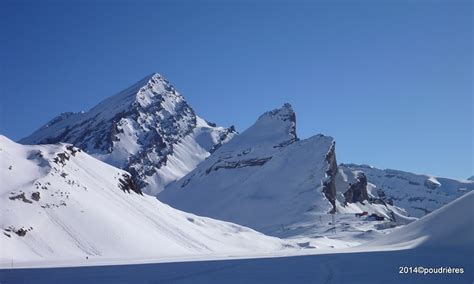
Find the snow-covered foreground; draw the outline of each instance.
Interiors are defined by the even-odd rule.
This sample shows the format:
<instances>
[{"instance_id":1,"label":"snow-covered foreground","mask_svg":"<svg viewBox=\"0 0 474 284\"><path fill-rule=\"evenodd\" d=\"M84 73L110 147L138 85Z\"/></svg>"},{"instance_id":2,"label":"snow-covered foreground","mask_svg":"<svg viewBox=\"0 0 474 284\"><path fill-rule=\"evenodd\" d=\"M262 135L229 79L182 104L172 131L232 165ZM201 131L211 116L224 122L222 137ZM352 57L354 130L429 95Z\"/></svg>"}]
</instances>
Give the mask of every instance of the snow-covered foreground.
<instances>
[{"instance_id":1,"label":"snow-covered foreground","mask_svg":"<svg viewBox=\"0 0 474 284\"><path fill-rule=\"evenodd\" d=\"M399 283L472 283L473 278L474 230L474 221L470 218L471 208L474 203L474 192L470 192L433 213L373 242L356 247L336 250L323 250L277 251L258 254L258 253L219 255L204 255L182 259L158 259L140 260L144 262L156 262L145 264L133 264L109 266L103 264L95 266L33 269L0 269L0 282L5 283L15 283L19 282L36 283L64 282L73 283L229 283ZM400 273L404 267L411 269L417 268L416 273ZM92 258L89 263L83 261L81 265L99 264ZM449 269L459 269L457 273L448 273ZM433 273L443 268L445 273ZM73 263L63 263L63 265L76 265Z\"/></svg>"}]
</instances>

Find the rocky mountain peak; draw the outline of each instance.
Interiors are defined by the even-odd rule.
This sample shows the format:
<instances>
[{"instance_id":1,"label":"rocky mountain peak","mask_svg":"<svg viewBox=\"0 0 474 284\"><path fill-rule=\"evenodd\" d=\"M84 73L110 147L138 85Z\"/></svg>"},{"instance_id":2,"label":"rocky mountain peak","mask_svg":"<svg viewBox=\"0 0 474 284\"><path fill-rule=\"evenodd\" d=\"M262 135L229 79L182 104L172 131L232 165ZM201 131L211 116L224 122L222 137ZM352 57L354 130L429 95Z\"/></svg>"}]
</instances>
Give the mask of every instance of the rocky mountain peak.
<instances>
[{"instance_id":1,"label":"rocky mountain peak","mask_svg":"<svg viewBox=\"0 0 474 284\"><path fill-rule=\"evenodd\" d=\"M285 103L282 107L266 112L260 116L256 123L257 124L260 122L265 123L270 120L277 120L283 125L287 126L290 134L296 139L296 116L295 112L293 108L290 103Z\"/></svg>"},{"instance_id":2,"label":"rocky mountain peak","mask_svg":"<svg viewBox=\"0 0 474 284\"><path fill-rule=\"evenodd\" d=\"M298 140L296 132L296 115L292 107L289 103L285 103L282 107L266 112L260 116L252 126L240 135L254 142L260 142L263 144L271 144L275 147L282 147L290 144Z\"/></svg>"},{"instance_id":3,"label":"rocky mountain peak","mask_svg":"<svg viewBox=\"0 0 474 284\"><path fill-rule=\"evenodd\" d=\"M132 173L135 182L140 189L152 184L156 191L161 189L168 183L180 177L188 172L198 163L204 159L213 151L232 138L235 133L234 129L227 129L208 123L197 115L181 94L174 88L172 84L159 74L154 73L147 76L130 87L104 100L87 112L75 113L64 113L49 122L31 135L21 140L22 144L52 144L62 142L67 142L112 165L126 170Z\"/></svg>"}]
</instances>

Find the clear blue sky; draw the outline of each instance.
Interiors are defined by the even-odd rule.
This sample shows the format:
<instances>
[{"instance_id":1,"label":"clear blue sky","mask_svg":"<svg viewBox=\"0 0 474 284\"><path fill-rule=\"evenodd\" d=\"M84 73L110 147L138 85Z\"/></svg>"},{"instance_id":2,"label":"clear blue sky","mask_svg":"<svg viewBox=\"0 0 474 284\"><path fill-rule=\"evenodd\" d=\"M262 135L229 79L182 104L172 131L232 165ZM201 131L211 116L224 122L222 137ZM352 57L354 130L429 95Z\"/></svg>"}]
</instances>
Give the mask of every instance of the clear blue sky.
<instances>
[{"instance_id":1,"label":"clear blue sky","mask_svg":"<svg viewBox=\"0 0 474 284\"><path fill-rule=\"evenodd\" d=\"M24 137L61 112L87 110L103 99L119 91L152 72L161 73L170 80L202 117L224 126L234 124L240 132L252 124L262 112L289 102L296 108L300 138L322 133L336 137L338 162L365 163L384 168L392 168L464 179L473 174L473 6L472 1L389 0L371 1L296 1L278 2L262 1L255 5L252 1L181 1L169 2L147 1L32 1L0 2L1 52L1 133L15 140Z\"/></svg>"}]
</instances>

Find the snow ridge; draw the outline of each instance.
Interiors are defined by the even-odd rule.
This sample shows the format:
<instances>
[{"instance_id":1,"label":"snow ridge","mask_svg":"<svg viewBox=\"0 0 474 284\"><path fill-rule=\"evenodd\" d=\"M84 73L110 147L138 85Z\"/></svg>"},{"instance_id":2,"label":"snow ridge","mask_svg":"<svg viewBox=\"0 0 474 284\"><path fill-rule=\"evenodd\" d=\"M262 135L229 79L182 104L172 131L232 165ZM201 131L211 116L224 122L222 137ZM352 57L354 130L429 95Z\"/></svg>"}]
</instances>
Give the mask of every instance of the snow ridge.
<instances>
[{"instance_id":1,"label":"snow ridge","mask_svg":"<svg viewBox=\"0 0 474 284\"><path fill-rule=\"evenodd\" d=\"M327 213L332 207L322 193L322 181L325 177L325 172L328 166L325 158L333 143L333 138L320 134L304 140L297 140L295 125L296 121L294 112L290 104L285 104L280 108L264 113L253 125L216 151L195 169L180 180L171 184L157 197L174 207L193 213L242 224L268 234L278 235L281 230L299 220L308 212L315 211Z\"/></svg>"}]
</instances>

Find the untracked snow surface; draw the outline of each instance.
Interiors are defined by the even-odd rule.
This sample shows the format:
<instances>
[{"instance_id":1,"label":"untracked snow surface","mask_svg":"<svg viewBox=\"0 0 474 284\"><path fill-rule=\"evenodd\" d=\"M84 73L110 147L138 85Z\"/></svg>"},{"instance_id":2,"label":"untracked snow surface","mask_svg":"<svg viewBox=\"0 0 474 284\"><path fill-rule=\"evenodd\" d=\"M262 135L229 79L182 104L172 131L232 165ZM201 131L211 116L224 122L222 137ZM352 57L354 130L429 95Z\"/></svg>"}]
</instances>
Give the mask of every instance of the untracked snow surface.
<instances>
[{"instance_id":1,"label":"untracked snow surface","mask_svg":"<svg viewBox=\"0 0 474 284\"><path fill-rule=\"evenodd\" d=\"M283 250L288 247L289 243L234 224L201 217L180 211L163 204L153 197L139 194L128 173L104 163L67 144L30 146L17 144L0 135L1 184L0 189L0 265L5 267L13 264L17 266L32 264L40 265L52 261L57 263L97 261L121 258L122 262L128 259L161 258L174 258L214 254L262 253Z\"/></svg>"},{"instance_id":2,"label":"untracked snow surface","mask_svg":"<svg viewBox=\"0 0 474 284\"><path fill-rule=\"evenodd\" d=\"M280 253L264 254L259 257L227 259L211 258L215 260L198 259L158 261L149 264L38 269L0 269L0 282L5 283L15 283L19 282L36 283L66 282L71 283L243 283L425 283L473 283L473 222L469 215L474 201L474 193L469 193L437 211L391 234L371 243L352 248L333 251L321 250L313 250L299 251L304 255L284 256ZM405 266L418 269L416 273L400 273ZM462 273L451 273L455 269L462 269Z\"/></svg>"}]
</instances>

